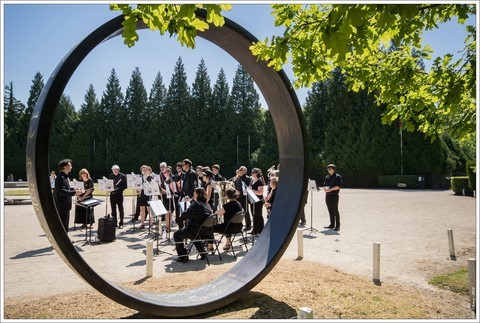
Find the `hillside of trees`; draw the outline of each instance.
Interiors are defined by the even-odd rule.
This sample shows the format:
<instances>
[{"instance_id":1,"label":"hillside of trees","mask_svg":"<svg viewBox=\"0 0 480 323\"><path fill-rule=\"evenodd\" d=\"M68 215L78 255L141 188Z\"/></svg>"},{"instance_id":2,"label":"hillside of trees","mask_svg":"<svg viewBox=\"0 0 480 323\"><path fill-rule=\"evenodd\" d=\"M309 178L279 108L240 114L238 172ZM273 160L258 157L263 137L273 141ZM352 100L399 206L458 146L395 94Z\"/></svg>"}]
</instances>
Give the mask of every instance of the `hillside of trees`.
<instances>
[{"instance_id":1,"label":"hillside of trees","mask_svg":"<svg viewBox=\"0 0 480 323\"><path fill-rule=\"evenodd\" d=\"M88 168L94 179L109 175L112 164L118 164L124 173L137 172L142 164L150 165L157 173L159 163L164 161L171 165L186 158L191 159L194 165L220 165L222 174L228 178L232 177L239 166L258 167L264 171L279 161L277 143L273 123L267 107L262 107L252 79L241 66L237 67L231 90L222 69L217 76L213 86L203 59L199 63L194 82L189 86L183 61L179 57L167 88L159 71L149 92L145 86L139 69L135 68L124 92L114 69L107 78L105 88L100 98L92 85L87 89L81 107L75 107L66 93L59 102L51 133L49 162L51 170L57 170L57 162L64 158L72 158L74 167L72 178L82 168ZM325 165L335 163L346 187L376 187L378 175L414 174L425 175L427 187L434 186L435 181L446 176L464 174L466 162L475 158L475 142L458 142L445 134L430 140L420 133L403 131L396 125L383 125L381 121L382 108L377 106L373 97L363 90L357 93L348 91L342 74L333 70L333 76L329 81L315 83L310 90L304 110L308 133L308 144L310 151L310 177L319 180L325 175ZM43 76L38 72L33 79L26 105L15 98L14 85L10 82L5 86L4 107L4 175L12 173L15 179L26 178L25 163L26 136L33 109L44 85Z\"/></svg>"}]
</instances>

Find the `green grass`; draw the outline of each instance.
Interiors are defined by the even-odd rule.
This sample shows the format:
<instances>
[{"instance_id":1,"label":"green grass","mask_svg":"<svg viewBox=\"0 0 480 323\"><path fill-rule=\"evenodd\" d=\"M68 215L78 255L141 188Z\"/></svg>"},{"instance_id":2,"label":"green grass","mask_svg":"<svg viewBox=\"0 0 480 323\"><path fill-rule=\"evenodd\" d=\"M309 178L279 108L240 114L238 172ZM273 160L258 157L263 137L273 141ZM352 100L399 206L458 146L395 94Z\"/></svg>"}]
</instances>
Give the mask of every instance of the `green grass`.
<instances>
[{"instance_id":1,"label":"green grass","mask_svg":"<svg viewBox=\"0 0 480 323\"><path fill-rule=\"evenodd\" d=\"M455 272L449 274L437 276L430 280L429 283L443 289L450 290L458 293L469 294L468 285L468 271L465 267Z\"/></svg>"}]
</instances>

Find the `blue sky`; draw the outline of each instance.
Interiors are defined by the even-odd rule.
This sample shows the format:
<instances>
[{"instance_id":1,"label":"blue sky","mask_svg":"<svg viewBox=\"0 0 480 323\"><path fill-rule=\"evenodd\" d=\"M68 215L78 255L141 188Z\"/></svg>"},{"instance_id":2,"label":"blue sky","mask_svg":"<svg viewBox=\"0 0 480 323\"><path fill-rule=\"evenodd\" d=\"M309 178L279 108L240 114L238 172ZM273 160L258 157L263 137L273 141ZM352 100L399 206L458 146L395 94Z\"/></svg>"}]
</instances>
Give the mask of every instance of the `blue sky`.
<instances>
[{"instance_id":1,"label":"blue sky","mask_svg":"<svg viewBox=\"0 0 480 323\"><path fill-rule=\"evenodd\" d=\"M34 75L38 70L43 76L45 82L63 57L80 41L103 23L120 14L118 11L111 11L106 3L101 4L29 3L19 4L12 1L3 4L3 31L4 43L2 48L3 60L4 83L13 82L15 97L26 104ZM65 94L69 95L78 110L84 101L84 97L89 84L93 84L98 98L100 99L111 71L115 67L124 93L135 67L139 67L148 93L156 75L159 71L167 88L177 59L181 56L187 72L187 80L190 85L194 82L195 75L200 59L204 59L213 86L219 72L222 67L231 86L238 63L216 46L202 39L197 38L197 46L194 50L181 47L175 39L147 30L139 31L140 40L134 47L128 48L121 37L116 37L97 47L81 64L65 89ZM268 4L237 4L233 4L233 10L224 14L249 31L260 40L281 32L273 27L273 18ZM425 34L425 42L431 45L437 55L448 53L456 53L462 49L465 36L465 26L450 23ZM297 93L300 103L304 104L308 89L297 89ZM292 80L293 74L288 65L284 70Z\"/></svg>"}]
</instances>

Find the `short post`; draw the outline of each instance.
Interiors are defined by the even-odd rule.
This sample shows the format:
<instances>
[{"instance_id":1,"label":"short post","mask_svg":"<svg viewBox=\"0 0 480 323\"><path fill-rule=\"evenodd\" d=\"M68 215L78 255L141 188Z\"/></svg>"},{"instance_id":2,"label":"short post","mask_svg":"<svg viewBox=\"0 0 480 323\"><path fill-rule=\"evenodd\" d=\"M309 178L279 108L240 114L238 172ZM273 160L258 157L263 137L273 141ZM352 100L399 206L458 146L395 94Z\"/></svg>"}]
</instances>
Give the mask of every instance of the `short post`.
<instances>
[{"instance_id":1,"label":"short post","mask_svg":"<svg viewBox=\"0 0 480 323\"><path fill-rule=\"evenodd\" d=\"M472 310L476 312L476 259L474 258L469 258L468 261L468 273L469 285L470 303L470 307Z\"/></svg>"},{"instance_id":2,"label":"short post","mask_svg":"<svg viewBox=\"0 0 480 323\"><path fill-rule=\"evenodd\" d=\"M455 255L454 241L453 236L453 231L452 229L448 229L447 232L448 236L449 248L450 256L453 260L456 256Z\"/></svg>"},{"instance_id":3,"label":"short post","mask_svg":"<svg viewBox=\"0 0 480 323\"><path fill-rule=\"evenodd\" d=\"M373 279L374 283L379 283L380 281L380 243L376 242L373 245Z\"/></svg>"},{"instance_id":4,"label":"short post","mask_svg":"<svg viewBox=\"0 0 480 323\"><path fill-rule=\"evenodd\" d=\"M146 277L152 277L153 275L153 241L147 241L146 244L147 249L146 250Z\"/></svg>"},{"instance_id":5,"label":"short post","mask_svg":"<svg viewBox=\"0 0 480 323\"><path fill-rule=\"evenodd\" d=\"M303 234L303 230L297 229L297 238L298 254L298 258L303 259L304 254L303 241L304 239Z\"/></svg>"},{"instance_id":6,"label":"short post","mask_svg":"<svg viewBox=\"0 0 480 323\"><path fill-rule=\"evenodd\" d=\"M311 308L307 307L303 307L299 309L298 317L296 318L301 319L313 319L313 311Z\"/></svg>"}]
</instances>

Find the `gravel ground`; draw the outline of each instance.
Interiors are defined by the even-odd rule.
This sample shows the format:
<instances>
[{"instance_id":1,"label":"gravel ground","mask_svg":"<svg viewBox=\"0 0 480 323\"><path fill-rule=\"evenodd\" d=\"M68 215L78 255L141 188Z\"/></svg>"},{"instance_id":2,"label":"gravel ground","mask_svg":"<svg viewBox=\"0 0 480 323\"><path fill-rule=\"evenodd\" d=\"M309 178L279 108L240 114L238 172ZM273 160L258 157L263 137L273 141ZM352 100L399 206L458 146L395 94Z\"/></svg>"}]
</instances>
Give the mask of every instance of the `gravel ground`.
<instances>
[{"instance_id":1,"label":"gravel ground","mask_svg":"<svg viewBox=\"0 0 480 323\"><path fill-rule=\"evenodd\" d=\"M204 318L267 318L288 319L296 316L299 308L305 306L313 309L315 318L324 319L367 318L416 319L474 319L474 313L469 309L468 296L441 290L428 284L428 280L436 275L453 271L466 266L467 259L477 255L477 215L475 198L455 196L450 191L410 190L373 190L345 189L341 191L340 210L342 218L342 229L339 233L323 229L328 217L322 192L312 192L305 208L308 228L318 228L318 231L303 231L304 258L298 261L298 244L295 236L282 259L269 275L252 290L234 303L213 312L198 316ZM113 302L96 291L69 269L53 249L38 223L31 205L4 206L4 253L3 290L5 318L17 319L36 318L116 319L121 318L153 318L147 313L141 313ZM193 260L181 268L172 264L172 257L168 255L157 255L154 262L155 276L145 280L145 241L149 238L145 232L132 232L131 227L126 226L117 233L117 241L109 244L83 246L84 231L72 230L70 234L79 252L100 275L107 276L115 283L135 289L150 290L161 292L191 288L205 283L221 274L236 263L231 258L221 263L215 256L210 267ZM372 242L381 242L381 285L372 284ZM449 256L447 229L452 229L455 237L456 258L452 260ZM100 206L96 211L96 219L104 215Z\"/></svg>"}]
</instances>

